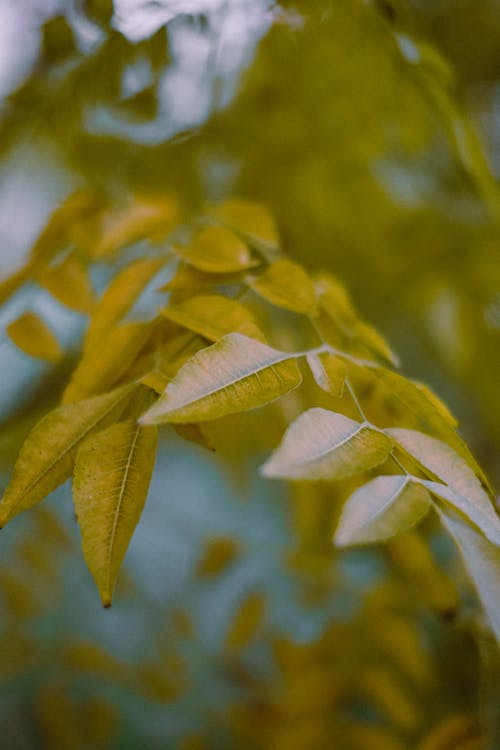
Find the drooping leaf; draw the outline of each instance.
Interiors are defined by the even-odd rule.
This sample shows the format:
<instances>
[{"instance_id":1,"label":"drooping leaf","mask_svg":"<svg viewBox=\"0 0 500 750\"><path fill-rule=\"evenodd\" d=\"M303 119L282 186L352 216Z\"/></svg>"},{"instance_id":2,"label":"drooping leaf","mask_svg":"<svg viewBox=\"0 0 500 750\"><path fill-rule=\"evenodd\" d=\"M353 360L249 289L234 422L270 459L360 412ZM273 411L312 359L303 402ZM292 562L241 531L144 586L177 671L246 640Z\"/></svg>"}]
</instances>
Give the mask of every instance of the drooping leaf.
<instances>
[{"instance_id":1,"label":"drooping leaf","mask_svg":"<svg viewBox=\"0 0 500 750\"><path fill-rule=\"evenodd\" d=\"M435 503L443 524L454 539L463 557L466 568L475 586L496 637L500 642L500 547L494 545L480 533L473 528L453 509L443 503Z\"/></svg>"},{"instance_id":2,"label":"drooping leaf","mask_svg":"<svg viewBox=\"0 0 500 750\"><path fill-rule=\"evenodd\" d=\"M80 400L95 394L101 393L114 386L127 371L134 360L148 340L153 328L153 323L128 323L111 329L100 347L90 349L85 351L83 357L73 372L69 383L63 395L63 403L68 403Z\"/></svg>"},{"instance_id":3,"label":"drooping leaf","mask_svg":"<svg viewBox=\"0 0 500 750\"><path fill-rule=\"evenodd\" d=\"M169 384L164 394L141 419L142 424L196 422L215 419L229 414L253 409L271 402L300 385L301 377L297 363L292 355L278 351L264 344L237 333L233 333L224 337L218 342L200 351L187 361Z\"/></svg>"},{"instance_id":4,"label":"drooping leaf","mask_svg":"<svg viewBox=\"0 0 500 750\"><path fill-rule=\"evenodd\" d=\"M265 207L257 204L242 200L232 199L221 204L215 208L213 212L214 216L233 229L247 236L252 241L258 245L262 245L276 251L279 247L279 239L277 229L273 217Z\"/></svg>"},{"instance_id":5,"label":"drooping leaf","mask_svg":"<svg viewBox=\"0 0 500 750\"><path fill-rule=\"evenodd\" d=\"M34 313L30 312L25 312L19 317L7 326L7 333L13 342L23 351L31 356L53 362L56 362L61 359L63 355L63 351L57 339L52 331L42 319Z\"/></svg>"},{"instance_id":6,"label":"drooping leaf","mask_svg":"<svg viewBox=\"0 0 500 750\"><path fill-rule=\"evenodd\" d=\"M418 463L447 485L453 492L447 494L446 500L463 512L487 534L500 541L500 519L496 513L490 500L477 478L465 460L448 445L437 439L417 431L400 428L393 428L386 430L406 452L416 459ZM431 490L435 493L440 491L439 484L433 483Z\"/></svg>"},{"instance_id":7,"label":"drooping leaf","mask_svg":"<svg viewBox=\"0 0 500 750\"><path fill-rule=\"evenodd\" d=\"M427 513L430 502L429 492L423 487L406 475L387 475L377 477L354 492L345 503L334 538L336 545L341 546L382 541L400 532L405 531L417 524Z\"/></svg>"},{"instance_id":8,"label":"drooping leaf","mask_svg":"<svg viewBox=\"0 0 500 750\"><path fill-rule=\"evenodd\" d=\"M332 354L326 352L324 353L307 355L307 361L317 385L331 395L337 398L342 398L347 371L344 361L340 358Z\"/></svg>"},{"instance_id":9,"label":"drooping leaf","mask_svg":"<svg viewBox=\"0 0 500 750\"><path fill-rule=\"evenodd\" d=\"M0 503L0 526L4 526L6 522L19 513L35 505L67 479L71 474L76 453L80 442L92 432L108 425L118 418L135 386L124 386L104 395L76 403L59 407L48 414L32 429L22 447L14 468L11 480Z\"/></svg>"},{"instance_id":10,"label":"drooping leaf","mask_svg":"<svg viewBox=\"0 0 500 750\"><path fill-rule=\"evenodd\" d=\"M316 298L314 284L302 266L287 259L283 259L270 264L259 276L248 276L247 281L248 285L263 298L277 306L294 312L313 315L316 309Z\"/></svg>"},{"instance_id":11,"label":"drooping leaf","mask_svg":"<svg viewBox=\"0 0 500 750\"><path fill-rule=\"evenodd\" d=\"M50 292L50 294L63 304L71 309L84 313L90 312L94 304L94 293L90 280L87 267L83 261L74 254L70 254L60 263L56 265L45 267L39 275L38 280L41 285Z\"/></svg>"},{"instance_id":12,"label":"drooping leaf","mask_svg":"<svg viewBox=\"0 0 500 750\"><path fill-rule=\"evenodd\" d=\"M82 548L87 565L95 580L104 606L110 606L116 579L131 538L143 510L154 466L157 438L157 431L155 427L139 428L134 420L127 420L110 426L89 437L81 444L76 456L73 485L73 499L82 537Z\"/></svg>"},{"instance_id":13,"label":"drooping leaf","mask_svg":"<svg viewBox=\"0 0 500 750\"><path fill-rule=\"evenodd\" d=\"M260 470L264 476L275 478L304 479L314 480L325 479L338 479L355 475L380 464L386 460L394 445L391 438L366 423L359 423L340 414L321 408L312 408L301 414L288 428L280 445Z\"/></svg>"},{"instance_id":14,"label":"drooping leaf","mask_svg":"<svg viewBox=\"0 0 500 750\"><path fill-rule=\"evenodd\" d=\"M127 265L111 282L99 301L94 310L87 332L84 347L86 351L102 341L104 337L129 310L145 288L165 263L164 259L158 258L143 258Z\"/></svg>"},{"instance_id":15,"label":"drooping leaf","mask_svg":"<svg viewBox=\"0 0 500 750\"><path fill-rule=\"evenodd\" d=\"M241 333L251 338L262 340L263 336L250 309L237 301L220 295L212 294L195 296L161 310L161 314L176 323L212 341L217 341L223 336L233 332Z\"/></svg>"},{"instance_id":16,"label":"drooping leaf","mask_svg":"<svg viewBox=\"0 0 500 750\"><path fill-rule=\"evenodd\" d=\"M480 479L484 486L491 491L487 479L466 445L451 424L447 411L436 407L435 397L431 399L421 385L383 367L372 368L373 377L381 383L387 391L388 397L392 400L398 402L416 418L424 431L433 434L451 446L469 465Z\"/></svg>"},{"instance_id":17,"label":"drooping leaf","mask_svg":"<svg viewBox=\"0 0 500 750\"><path fill-rule=\"evenodd\" d=\"M181 246L177 245L172 248L176 254L199 270L211 273L230 273L250 268L259 264L253 258L248 247L238 236L228 229L220 226L209 226L198 231L187 245Z\"/></svg>"}]
</instances>

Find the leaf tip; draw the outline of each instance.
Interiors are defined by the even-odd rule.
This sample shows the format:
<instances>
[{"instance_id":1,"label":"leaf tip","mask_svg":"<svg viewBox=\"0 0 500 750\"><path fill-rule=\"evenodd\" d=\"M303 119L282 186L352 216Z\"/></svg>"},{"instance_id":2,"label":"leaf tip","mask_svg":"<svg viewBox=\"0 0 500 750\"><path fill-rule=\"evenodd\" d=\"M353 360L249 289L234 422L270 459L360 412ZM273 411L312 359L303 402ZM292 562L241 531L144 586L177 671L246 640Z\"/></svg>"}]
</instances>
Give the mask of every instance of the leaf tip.
<instances>
[{"instance_id":1,"label":"leaf tip","mask_svg":"<svg viewBox=\"0 0 500 750\"><path fill-rule=\"evenodd\" d=\"M101 595L101 599L102 605L104 609L110 609L112 605L112 597L110 592L102 592Z\"/></svg>"}]
</instances>

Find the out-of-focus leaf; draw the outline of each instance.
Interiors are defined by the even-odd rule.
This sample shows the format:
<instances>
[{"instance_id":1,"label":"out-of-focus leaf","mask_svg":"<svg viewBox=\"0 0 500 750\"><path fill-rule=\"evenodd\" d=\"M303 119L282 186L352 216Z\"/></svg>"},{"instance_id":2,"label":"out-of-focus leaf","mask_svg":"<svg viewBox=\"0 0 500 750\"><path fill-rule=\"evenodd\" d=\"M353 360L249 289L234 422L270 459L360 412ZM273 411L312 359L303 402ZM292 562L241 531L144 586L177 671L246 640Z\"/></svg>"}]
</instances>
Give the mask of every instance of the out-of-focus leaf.
<instances>
[{"instance_id":1,"label":"out-of-focus leaf","mask_svg":"<svg viewBox=\"0 0 500 750\"><path fill-rule=\"evenodd\" d=\"M247 281L248 285L263 298L277 306L293 312L312 315L316 308L316 300L314 284L302 266L284 258L271 264L258 276L248 276Z\"/></svg>"},{"instance_id":2,"label":"out-of-focus leaf","mask_svg":"<svg viewBox=\"0 0 500 750\"><path fill-rule=\"evenodd\" d=\"M4 526L6 522L19 513L35 505L62 483L71 475L76 454L80 442L92 432L107 425L118 418L135 386L124 386L104 395L76 403L59 407L48 414L32 429L22 447L14 468L11 480L0 503L0 526Z\"/></svg>"},{"instance_id":3,"label":"out-of-focus leaf","mask_svg":"<svg viewBox=\"0 0 500 750\"><path fill-rule=\"evenodd\" d=\"M393 441L388 436L365 423L360 423L337 413L321 408L312 408L301 414L290 426L284 436L281 444L260 470L264 476L276 478L303 479L317 480L322 479L338 479L354 475L374 467L386 460L393 447Z\"/></svg>"},{"instance_id":4,"label":"out-of-focus leaf","mask_svg":"<svg viewBox=\"0 0 500 750\"><path fill-rule=\"evenodd\" d=\"M475 586L496 637L500 642L500 548L494 545L480 533L470 526L456 511L445 504L437 502L436 506L442 522L445 527L454 539L462 555L467 571Z\"/></svg>"},{"instance_id":5,"label":"out-of-focus leaf","mask_svg":"<svg viewBox=\"0 0 500 750\"><path fill-rule=\"evenodd\" d=\"M197 574L201 576L210 576L219 574L228 566L235 561L240 553L240 546L236 540L230 537L218 537L209 540L205 548L196 570Z\"/></svg>"},{"instance_id":6,"label":"out-of-focus leaf","mask_svg":"<svg viewBox=\"0 0 500 750\"><path fill-rule=\"evenodd\" d=\"M127 371L136 357L147 342L153 328L153 323L128 323L111 329L102 342L102 346L92 348L85 351L83 357L73 372L69 383L63 395L63 403L70 403L104 391L114 386Z\"/></svg>"},{"instance_id":7,"label":"out-of-focus leaf","mask_svg":"<svg viewBox=\"0 0 500 750\"><path fill-rule=\"evenodd\" d=\"M130 420L115 424L91 436L81 444L76 456L73 485L73 499L82 537L82 548L87 565L95 580L104 606L110 606L116 579L131 538L144 507L155 460L157 437L157 431L155 427L139 428L134 421Z\"/></svg>"},{"instance_id":8,"label":"out-of-focus leaf","mask_svg":"<svg viewBox=\"0 0 500 750\"><path fill-rule=\"evenodd\" d=\"M223 336L233 332L241 333L251 338L262 340L263 336L258 327L251 310L237 301L220 295L211 294L196 296L174 305L161 309L161 314L176 323L212 341L217 341Z\"/></svg>"},{"instance_id":9,"label":"out-of-focus leaf","mask_svg":"<svg viewBox=\"0 0 500 750\"><path fill-rule=\"evenodd\" d=\"M456 714L456 715L447 716L439 721L431 729L419 743L416 750L486 750L487 746L487 739L478 722L473 716Z\"/></svg>"},{"instance_id":10,"label":"out-of-focus leaf","mask_svg":"<svg viewBox=\"0 0 500 750\"><path fill-rule=\"evenodd\" d=\"M214 216L235 230L247 236L251 240L259 245L261 244L273 250L277 250L279 246L279 239L277 229L273 217L265 207L246 201L233 199L225 202L216 207L213 212Z\"/></svg>"},{"instance_id":11,"label":"out-of-focus leaf","mask_svg":"<svg viewBox=\"0 0 500 750\"><path fill-rule=\"evenodd\" d=\"M395 673L384 667L371 666L362 670L359 679L359 688L362 693L397 726L407 732L414 731L421 720L421 710L415 697Z\"/></svg>"},{"instance_id":12,"label":"out-of-focus leaf","mask_svg":"<svg viewBox=\"0 0 500 750\"><path fill-rule=\"evenodd\" d=\"M232 622L226 638L226 648L233 650L241 649L248 645L255 635L261 624L264 616L266 603L264 596L260 593L255 593L248 596L243 602L237 611Z\"/></svg>"},{"instance_id":13,"label":"out-of-focus leaf","mask_svg":"<svg viewBox=\"0 0 500 750\"><path fill-rule=\"evenodd\" d=\"M307 361L317 385L331 395L337 398L341 398L343 394L346 376L346 366L342 359L330 353L322 353L318 354L307 354Z\"/></svg>"},{"instance_id":14,"label":"out-of-focus leaf","mask_svg":"<svg viewBox=\"0 0 500 750\"><path fill-rule=\"evenodd\" d=\"M382 541L400 532L405 531L417 524L427 513L430 502L429 494L422 486L403 475L389 475L378 477L364 485L352 494L345 503L334 538L337 546Z\"/></svg>"},{"instance_id":15,"label":"out-of-focus leaf","mask_svg":"<svg viewBox=\"0 0 500 750\"><path fill-rule=\"evenodd\" d=\"M31 312L25 312L18 318L12 322L7 327L7 332L12 341L23 351L31 356L53 362L59 361L63 355L63 351L57 339L51 330L43 320L37 315Z\"/></svg>"},{"instance_id":16,"label":"out-of-focus leaf","mask_svg":"<svg viewBox=\"0 0 500 750\"><path fill-rule=\"evenodd\" d=\"M95 301L93 289L90 280L87 267L83 261L74 254L70 254L59 264L47 267L39 274L38 281L54 297L60 302L71 309L84 313L89 313L92 309Z\"/></svg>"},{"instance_id":17,"label":"out-of-focus leaf","mask_svg":"<svg viewBox=\"0 0 500 750\"><path fill-rule=\"evenodd\" d=\"M398 444L422 466L447 485L454 492L440 495L468 516L475 523L492 539L500 542L500 519L496 513L490 500L477 478L465 460L448 445L437 439L417 431L398 428L391 428L386 431L396 440ZM439 484L432 482L432 486L426 485L433 493L446 492L446 488L441 489Z\"/></svg>"},{"instance_id":18,"label":"out-of-focus leaf","mask_svg":"<svg viewBox=\"0 0 500 750\"><path fill-rule=\"evenodd\" d=\"M177 202L172 198L156 197L138 197L120 209L106 216L98 238L92 250L94 257L98 258L114 254L119 249L135 242L145 237L150 238L165 236L181 218Z\"/></svg>"},{"instance_id":19,"label":"out-of-focus leaf","mask_svg":"<svg viewBox=\"0 0 500 750\"><path fill-rule=\"evenodd\" d=\"M230 273L257 266L258 262L254 259L248 247L238 236L228 229L218 226L209 226L197 232L187 245L181 246L177 245L172 248L176 254L199 270L211 273Z\"/></svg>"},{"instance_id":20,"label":"out-of-focus leaf","mask_svg":"<svg viewBox=\"0 0 500 750\"><path fill-rule=\"evenodd\" d=\"M177 422L197 422L215 419L229 414L256 408L274 400L300 385L301 375L293 355L278 351L264 344L237 333L231 333L211 346L201 350L188 361L169 384L164 394L141 419L142 424Z\"/></svg>"},{"instance_id":21,"label":"out-of-focus leaf","mask_svg":"<svg viewBox=\"0 0 500 750\"><path fill-rule=\"evenodd\" d=\"M104 336L110 332L113 327L129 310L147 285L154 277L165 263L164 259L154 258L143 258L127 265L111 282L94 309L85 340L84 349L88 350L103 340Z\"/></svg>"}]
</instances>

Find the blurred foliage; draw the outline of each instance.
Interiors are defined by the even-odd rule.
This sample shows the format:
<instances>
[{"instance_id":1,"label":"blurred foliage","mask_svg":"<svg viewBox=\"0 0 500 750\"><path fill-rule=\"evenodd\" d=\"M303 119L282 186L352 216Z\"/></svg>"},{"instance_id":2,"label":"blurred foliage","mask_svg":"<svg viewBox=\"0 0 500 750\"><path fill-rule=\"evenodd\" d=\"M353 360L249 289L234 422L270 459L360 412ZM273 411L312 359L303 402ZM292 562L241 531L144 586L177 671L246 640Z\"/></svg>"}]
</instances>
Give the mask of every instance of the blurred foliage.
<instances>
[{"instance_id":1,"label":"blurred foliage","mask_svg":"<svg viewBox=\"0 0 500 750\"><path fill-rule=\"evenodd\" d=\"M331 544L344 502L380 473L397 477L398 466L357 465L358 475L335 483L301 480L254 489L255 468L279 444L286 427L312 406L360 422L358 407L379 428L417 429L451 443L487 486L484 475L456 435L449 410L420 381L428 382L458 416L462 432L489 477L499 483L499 212L493 104L498 85L499 12L495 1L325 0L284 2L229 106L219 107L214 84L213 114L204 123L165 138L162 80L173 56L164 30L134 45L111 27L112 4L98 0L81 4L87 20L103 32L96 44L82 49L71 16L55 16L44 25L41 55L33 75L4 102L0 126L4 172L27 160L44 181L63 173L69 199L47 202L47 222L27 257L15 259L0 286L6 349L31 378L7 407L0 456L5 485L25 436L46 413L122 387L110 421L81 454L74 490L85 555L107 605L115 576L141 509L130 519L104 585L95 534L106 519L85 518L89 496L110 481L106 460L123 469L123 456L151 426L136 428L137 419L191 357L234 331L286 353L331 346L301 364L302 387L261 410L196 424L175 424L181 442L164 432L159 457L187 455L211 522L187 533L188 564L162 551L177 583L162 601L142 590L133 563L119 578L116 611L101 613L82 576L65 489L6 529L1 580L4 690L0 703L0 726L10 748L263 748L293 750L415 747L421 750L496 748L500 739L498 646L479 610L462 564L433 515L383 544L342 551ZM412 457L398 449L396 459L419 480L441 482L479 492L455 455L452 474L441 477L432 450ZM463 542L464 504L447 520L476 568L485 548L496 566L497 550L476 529L493 536L496 520L471 514L472 545ZM207 460L228 478L233 499L218 507L203 468ZM26 483L51 442L50 429L28 451L15 481ZM71 474L71 461L63 470L46 466L25 508ZM498 631L498 586L481 567L479 589ZM176 537L185 488L172 488L179 501L163 511ZM132 478L130 497L145 500L147 473L144 461ZM416 383L396 374L393 351L365 319L382 330ZM131 96L123 82L142 65L150 72ZM147 570L154 591L161 576L154 563ZM65 429L78 430L77 409L65 420ZM140 382L130 401L127 384ZM354 311L343 282L361 311ZM227 201L234 194L252 203ZM143 455L151 456L151 434Z\"/></svg>"}]
</instances>

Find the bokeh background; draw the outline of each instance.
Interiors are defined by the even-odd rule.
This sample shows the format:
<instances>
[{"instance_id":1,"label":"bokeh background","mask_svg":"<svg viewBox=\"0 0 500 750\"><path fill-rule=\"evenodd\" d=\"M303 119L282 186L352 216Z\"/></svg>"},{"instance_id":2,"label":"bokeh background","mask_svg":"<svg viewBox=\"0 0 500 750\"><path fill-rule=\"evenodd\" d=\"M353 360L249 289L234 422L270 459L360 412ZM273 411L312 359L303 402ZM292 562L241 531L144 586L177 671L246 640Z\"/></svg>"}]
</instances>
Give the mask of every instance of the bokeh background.
<instances>
[{"instance_id":1,"label":"bokeh background","mask_svg":"<svg viewBox=\"0 0 500 750\"><path fill-rule=\"evenodd\" d=\"M286 253L310 269L328 268L344 280L364 317L374 323L401 356L404 373L429 383L460 419L461 431L496 486L500 485L500 340L500 197L500 5L498 0L266 0L59 0L0 0L0 275L6 276L20 266L51 213L67 195L81 188L112 200L131 195L173 195L193 215L209 203L235 195L266 205L276 218ZM432 554L459 586L463 608L452 623L446 621L446 581L434 599L429 586L409 582L380 548L337 554L331 546L332 497L299 498L284 485L262 481L255 472L263 451L255 439L240 456L213 456L165 430L148 503L128 555L113 610L103 612L81 556L68 487L61 488L36 512L1 531L0 748L82 748L323 750L329 748L498 748L498 659L486 636L480 642L470 634L476 608L459 560L440 534L430 533ZM0 456L3 486L27 426L56 400L68 371L29 358L3 336L0 345ZM2 330L28 305L43 315L64 343L76 350L86 320L28 285L0 308ZM92 280L99 290L102 270L96 269Z\"/></svg>"}]
</instances>

